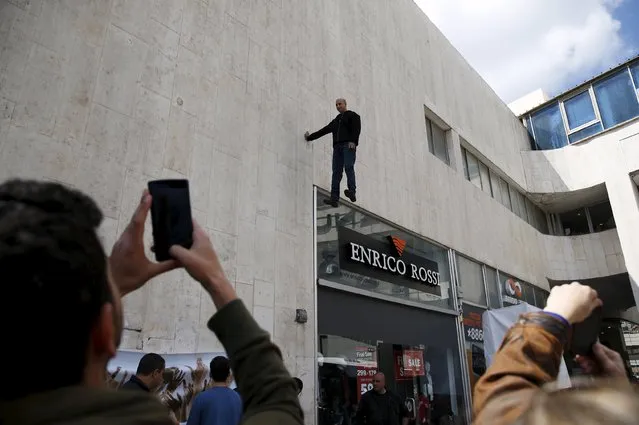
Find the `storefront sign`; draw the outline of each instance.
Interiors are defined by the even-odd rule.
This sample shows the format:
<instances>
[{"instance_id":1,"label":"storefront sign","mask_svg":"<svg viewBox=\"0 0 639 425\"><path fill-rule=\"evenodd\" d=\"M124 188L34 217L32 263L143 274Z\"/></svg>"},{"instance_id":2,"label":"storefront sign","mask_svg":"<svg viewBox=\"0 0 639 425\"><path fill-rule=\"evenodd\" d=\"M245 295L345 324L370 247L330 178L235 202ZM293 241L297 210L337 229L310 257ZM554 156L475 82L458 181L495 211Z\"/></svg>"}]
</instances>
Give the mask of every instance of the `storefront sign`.
<instances>
[{"instance_id":1,"label":"storefront sign","mask_svg":"<svg viewBox=\"0 0 639 425\"><path fill-rule=\"evenodd\" d=\"M406 242L399 238L390 236L386 242L382 242L344 227L338 227L338 233L341 269L376 279L387 281L437 295L441 295L438 266L436 262L429 259L405 252Z\"/></svg>"},{"instance_id":2,"label":"storefront sign","mask_svg":"<svg viewBox=\"0 0 639 425\"><path fill-rule=\"evenodd\" d=\"M357 394L358 398L358 402L360 400L362 395L369 391L373 389L373 381L374 377L377 372L377 368L375 367L358 366L356 371L357 373L356 382L358 390Z\"/></svg>"},{"instance_id":3,"label":"storefront sign","mask_svg":"<svg viewBox=\"0 0 639 425\"><path fill-rule=\"evenodd\" d=\"M465 339L470 342L483 342L484 339L483 332L482 315L485 309L472 306L464 303L462 308L463 312L463 319Z\"/></svg>"},{"instance_id":4,"label":"storefront sign","mask_svg":"<svg viewBox=\"0 0 639 425\"><path fill-rule=\"evenodd\" d=\"M394 351L395 365L395 372L396 380L410 380L415 377L425 375L425 370L422 350L404 350L400 351Z\"/></svg>"},{"instance_id":5,"label":"storefront sign","mask_svg":"<svg viewBox=\"0 0 639 425\"><path fill-rule=\"evenodd\" d=\"M522 283L512 278L507 278L504 282L502 297L504 302L510 305L517 305L523 302L523 288Z\"/></svg>"}]
</instances>

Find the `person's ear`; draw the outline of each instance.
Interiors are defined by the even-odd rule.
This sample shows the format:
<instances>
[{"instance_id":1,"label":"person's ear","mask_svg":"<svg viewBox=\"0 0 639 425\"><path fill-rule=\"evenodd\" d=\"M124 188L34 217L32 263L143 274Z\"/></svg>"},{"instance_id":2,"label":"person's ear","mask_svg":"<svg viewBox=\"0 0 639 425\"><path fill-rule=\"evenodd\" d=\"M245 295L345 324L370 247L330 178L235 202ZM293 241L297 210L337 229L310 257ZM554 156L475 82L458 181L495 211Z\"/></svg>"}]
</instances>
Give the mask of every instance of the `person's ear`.
<instances>
[{"instance_id":1,"label":"person's ear","mask_svg":"<svg viewBox=\"0 0 639 425\"><path fill-rule=\"evenodd\" d=\"M92 331L92 348L96 355L111 358L115 356L117 351L116 340L116 333L114 317L115 312L113 304L109 303L105 303L102 307L97 321Z\"/></svg>"}]
</instances>

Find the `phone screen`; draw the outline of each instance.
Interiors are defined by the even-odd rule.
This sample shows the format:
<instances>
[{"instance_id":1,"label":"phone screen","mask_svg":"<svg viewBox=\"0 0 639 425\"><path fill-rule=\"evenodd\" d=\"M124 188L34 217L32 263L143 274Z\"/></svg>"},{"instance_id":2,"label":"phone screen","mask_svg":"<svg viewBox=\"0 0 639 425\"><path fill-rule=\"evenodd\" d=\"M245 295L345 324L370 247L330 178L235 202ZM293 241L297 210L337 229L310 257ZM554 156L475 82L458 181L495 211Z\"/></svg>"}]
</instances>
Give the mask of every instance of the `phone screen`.
<instances>
[{"instance_id":1,"label":"phone screen","mask_svg":"<svg viewBox=\"0 0 639 425\"><path fill-rule=\"evenodd\" d=\"M157 261L164 261L170 259L169 248L173 245L180 245L186 248L190 248L192 244L192 238L193 228L190 201L188 180L156 180L148 183L149 191L152 197L151 215L152 219L155 257Z\"/></svg>"}]
</instances>

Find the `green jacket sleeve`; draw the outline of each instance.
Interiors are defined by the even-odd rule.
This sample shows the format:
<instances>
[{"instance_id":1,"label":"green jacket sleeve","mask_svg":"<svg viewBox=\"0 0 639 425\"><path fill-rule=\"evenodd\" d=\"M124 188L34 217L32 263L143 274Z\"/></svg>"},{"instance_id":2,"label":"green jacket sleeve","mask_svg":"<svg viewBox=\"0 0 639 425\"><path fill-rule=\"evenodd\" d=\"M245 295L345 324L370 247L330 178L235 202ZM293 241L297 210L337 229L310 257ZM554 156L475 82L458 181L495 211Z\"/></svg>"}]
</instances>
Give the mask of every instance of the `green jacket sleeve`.
<instances>
[{"instance_id":1,"label":"green jacket sleeve","mask_svg":"<svg viewBox=\"0 0 639 425\"><path fill-rule=\"evenodd\" d=\"M243 424L284 425L303 424L303 414L299 404L296 385L283 363L281 353L277 346L271 342L269 334L260 328L246 308L241 300L235 300L222 308L209 320L208 327L215 333L227 352L238 388L244 404Z\"/></svg>"}]
</instances>

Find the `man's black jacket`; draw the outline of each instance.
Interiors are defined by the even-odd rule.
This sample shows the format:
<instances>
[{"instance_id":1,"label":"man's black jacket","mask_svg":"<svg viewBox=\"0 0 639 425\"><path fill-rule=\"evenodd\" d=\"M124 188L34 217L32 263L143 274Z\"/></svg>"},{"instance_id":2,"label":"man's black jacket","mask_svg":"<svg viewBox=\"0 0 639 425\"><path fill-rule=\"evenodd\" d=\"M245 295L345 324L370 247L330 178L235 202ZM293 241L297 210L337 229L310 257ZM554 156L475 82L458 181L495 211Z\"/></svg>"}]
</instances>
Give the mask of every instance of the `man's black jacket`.
<instances>
[{"instance_id":1,"label":"man's black jacket","mask_svg":"<svg viewBox=\"0 0 639 425\"><path fill-rule=\"evenodd\" d=\"M352 111L346 111L337 115L328 125L314 133L310 134L308 138L309 141L315 140L329 133L332 133L333 139L333 145L351 142L358 146L359 137L361 130L361 120L359 115Z\"/></svg>"}]
</instances>

